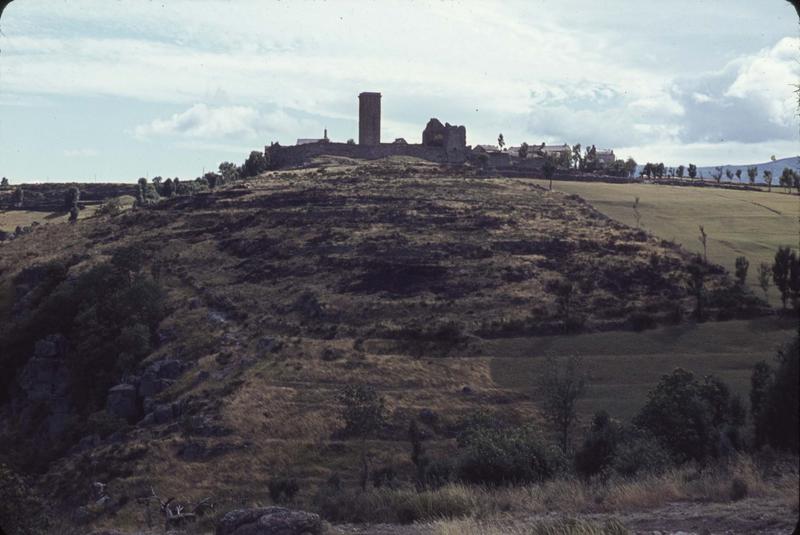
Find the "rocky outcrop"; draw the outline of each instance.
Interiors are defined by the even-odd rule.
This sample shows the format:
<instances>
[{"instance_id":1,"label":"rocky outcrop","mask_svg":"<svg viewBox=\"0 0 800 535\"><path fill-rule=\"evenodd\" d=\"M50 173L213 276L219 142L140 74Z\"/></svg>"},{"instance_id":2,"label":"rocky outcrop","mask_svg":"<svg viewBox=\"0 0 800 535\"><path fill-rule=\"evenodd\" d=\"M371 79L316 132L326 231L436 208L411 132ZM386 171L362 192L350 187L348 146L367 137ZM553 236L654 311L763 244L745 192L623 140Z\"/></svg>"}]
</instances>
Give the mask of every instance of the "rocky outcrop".
<instances>
[{"instance_id":1,"label":"rocky outcrop","mask_svg":"<svg viewBox=\"0 0 800 535\"><path fill-rule=\"evenodd\" d=\"M24 366L17 377L17 383L23 395L18 397L14 403L14 411L18 414L21 425L26 428L35 423L35 414L44 409L46 413L42 430L48 438L57 438L65 431L72 409L69 397L69 372L65 359L68 347L66 338L58 333L46 337L36 342L33 355Z\"/></svg>"},{"instance_id":2,"label":"rocky outcrop","mask_svg":"<svg viewBox=\"0 0 800 535\"><path fill-rule=\"evenodd\" d=\"M296 511L281 507L265 507L267 508L243 509L231 511L224 515L217 526L216 535L318 535L322 533L322 522L319 516L315 514L301 511Z\"/></svg>"},{"instance_id":3,"label":"rocky outcrop","mask_svg":"<svg viewBox=\"0 0 800 535\"><path fill-rule=\"evenodd\" d=\"M111 415L118 418L124 419L130 423L134 423L139 415L139 408L136 387L131 384L120 384L110 388L107 399L107 412Z\"/></svg>"}]
</instances>

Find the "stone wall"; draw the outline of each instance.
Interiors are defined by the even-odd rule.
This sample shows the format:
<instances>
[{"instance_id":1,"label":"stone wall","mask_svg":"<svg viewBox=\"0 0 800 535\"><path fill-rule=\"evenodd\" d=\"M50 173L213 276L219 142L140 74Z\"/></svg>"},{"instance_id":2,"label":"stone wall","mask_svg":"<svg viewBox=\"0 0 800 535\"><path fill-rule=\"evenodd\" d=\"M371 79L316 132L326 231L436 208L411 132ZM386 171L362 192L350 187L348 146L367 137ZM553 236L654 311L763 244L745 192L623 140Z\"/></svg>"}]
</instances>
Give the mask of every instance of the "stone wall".
<instances>
[{"instance_id":1,"label":"stone wall","mask_svg":"<svg viewBox=\"0 0 800 535\"><path fill-rule=\"evenodd\" d=\"M314 143L296 146L265 146L265 152L274 167L279 168L301 166L312 158L323 155L327 155L369 160L378 159L393 156L411 156L439 163L463 163L468 157L469 150L453 150L449 151L444 147L430 147L419 144L405 144L385 143L371 146L341 143Z\"/></svg>"}]
</instances>

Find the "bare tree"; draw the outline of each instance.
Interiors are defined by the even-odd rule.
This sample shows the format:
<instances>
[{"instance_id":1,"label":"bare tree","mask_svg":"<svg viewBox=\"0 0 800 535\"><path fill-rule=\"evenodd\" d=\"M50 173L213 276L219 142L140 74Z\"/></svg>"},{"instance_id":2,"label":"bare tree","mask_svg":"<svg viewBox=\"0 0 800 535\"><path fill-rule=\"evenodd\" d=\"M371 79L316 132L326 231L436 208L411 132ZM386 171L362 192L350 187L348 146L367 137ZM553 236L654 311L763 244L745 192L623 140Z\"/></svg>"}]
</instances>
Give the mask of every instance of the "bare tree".
<instances>
[{"instance_id":1,"label":"bare tree","mask_svg":"<svg viewBox=\"0 0 800 535\"><path fill-rule=\"evenodd\" d=\"M577 413L576 408L577 402L585 393L587 380L580 357L570 356L564 361L560 362L554 357L548 357L539 384L543 397L544 416L554 427L559 437L559 444L563 452L568 452L570 447L572 431L577 421Z\"/></svg>"},{"instance_id":2,"label":"bare tree","mask_svg":"<svg viewBox=\"0 0 800 535\"><path fill-rule=\"evenodd\" d=\"M634 203L633 203L632 207L636 221L637 225L637 228L640 228L640 225L641 215L638 209L639 205L639 197L635 197Z\"/></svg>"},{"instance_id":3,"label":"bare tree","mask_svg":"<svg viewBox=\"0 0 800 535\"><path fill-rule=\"evenodd\" d=\"M707 258L707 235L702 225L699 226L700 235L697 239L702 243L704 252L703 255L703 261L707 263L708 259Z\"/></svg>"}]
</instances>

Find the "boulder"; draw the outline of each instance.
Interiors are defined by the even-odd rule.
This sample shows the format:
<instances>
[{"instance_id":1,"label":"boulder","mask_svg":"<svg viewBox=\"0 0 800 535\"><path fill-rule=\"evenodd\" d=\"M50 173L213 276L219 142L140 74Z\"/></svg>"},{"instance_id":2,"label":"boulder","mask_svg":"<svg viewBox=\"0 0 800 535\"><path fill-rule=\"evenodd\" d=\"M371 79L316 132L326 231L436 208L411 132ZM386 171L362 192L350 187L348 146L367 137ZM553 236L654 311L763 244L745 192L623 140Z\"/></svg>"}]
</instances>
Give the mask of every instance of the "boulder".
<instances>
[{"instance_id":1,"label":"boulder","mask_svg":"<svg viewBox=\"0 0 800 535\"><path fill-rule=\"evenodd\" d=\"M111 415L132 422L137 418L139 410L138 409L136 388L132 385L128 384L120 384L110 388L107 398L107 412Z\"/></svg>"},{"instance_id":2,"label":"boulder","mask_svg":"<svg viewBox=\"0 0 800 535\"><path fill-rule=\"evenodd\" d=\"M216 535L318 535L322 533L322 522L319 515L302 511L296 511L281 507L264 507L266 508L244 509L231 511L225 514L217 526Z\"/></svg>"}]
</instances>

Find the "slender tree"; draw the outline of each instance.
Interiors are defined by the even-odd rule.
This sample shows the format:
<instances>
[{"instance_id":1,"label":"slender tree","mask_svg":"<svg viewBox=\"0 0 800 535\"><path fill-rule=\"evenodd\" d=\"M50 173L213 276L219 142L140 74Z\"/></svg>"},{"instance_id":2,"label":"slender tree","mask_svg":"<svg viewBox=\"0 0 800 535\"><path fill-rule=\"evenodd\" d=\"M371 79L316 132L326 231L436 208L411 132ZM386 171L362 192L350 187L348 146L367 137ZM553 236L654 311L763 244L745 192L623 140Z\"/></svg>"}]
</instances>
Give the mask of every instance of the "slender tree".
<instances>
[{"instance_id":1,"label":"slender tree","mask_svg":"<svg viewBox=\"0 0 800 535\"><path fill-rule=\"evenodd\" d=\"M708 262L707 253L707 235L704 229L704 226L700 225L699 227L700 235L697 239L701 242L704 251L703 256L703 260L706 264Z\"/></svg>"},{"instance_id":2,"label":"slender tree","mask_svg":"<svg viewBox=\"0 0 800 535\"><path fill-rule=\"evenodd\" d=\"M500 133L497 140L498 144L498 145L502 150L505 146L505 142L504 137L502 133Z\"/></svg>"},{"instance_id":3,"label":"slender tree","mask_svg":"<svg viewBox=\"0 0 800 535\"><path fill-rule=\"evenodd\" d=\"M762 262L759 266L758 277L759 285L763 292L764 292L765 300L768 300L768 292L770 285L771 268L768 263Z\"/></svg>"},{"instance_id":4,"label":"slender tree","mask_svg":"<svg viewBox=\"0 0 800 535\"><path fill-rule=\"evenodd\" d=\"M750 185L754 185L758 173L758 169L756 166L752 166L747 168L747 172L748 178Z\"/></svg>"},{"instance_id":5,"label":"slender tree","mask_svg":"<svg viewBox=\"0 0 800 535\"><path fill-rule=\"evenodd\" d=\"M682 179L684 176L685 168L683 165L679 165L676 170L676 175L677 177Z\"/></svg>"},{"instance_id":6,"label":"slender tree","mask_svg":"<svg viewBox=\"0 0 800 535\"><path fill-rule=\"evenodd\" d=\"M546 157L542 170L544 175L544 179L549 180L549 189L552 190L552 179L554 175L556 170L556 166L554 162L548 157Z\"/></svg>"},{"instance_id":7,"label":"slender tree","mask_svg":"<svg viewBox=\"0 0 800 535\"><path fill-rule=\"evenodd\" d=\"M583 366L580 357L571 356L561 363L554 356L547 359L544 370L539 381L539 386L544 397L543 405L545 418L553 425L559 437L559 444L563 452L567 453L570 449L572 431L577 421L577 401L585 394L587 379L586 375L582 370Z\"/></svg>"},{"instance_id":8,"label":"slender tree","mask_svg":"<svg viewBox=\"0 0 800 535\"><path fill-rule=\"evenodd\" d=\"M737 168L735 172L736 178L737 178L737 182L741 182L741 180L742 170L739 168Z\"/></svg>"},{"instance_id":9,"label":"slender tree","mask_svg":"<svg viewBox=\"0 0 800 535\"><path fill-rule=\"evenodd\" d=\"M690 163L688 166L688 175L691 179L695 179L697 176L697 166L694 164Z\"/></svg>"},{"instance_id":10,"label":"slender tree","mask_svg":"<svg viewBox=\"0 0 800 535\"><path fill-rule=\"evenodd\" d=\"M762 173L763 175L764 182L767 184L768 188L768 192L771 192L771 187L773 179L773 176L772 171L768 170L769 169L764 169Z\"/></svg>"},{"instance_id":11,"label":"slender tree","mask_svg":"<svg viewBox=\"0 0 800 535\"><path fill-rule=\"evenodd\" d=\"M791 292L791 274L792 264L797 261L796 253L788 247L779 247L776 253L772 267L772 278L776 287L780 292L783 308L786 309L786 304Z\"/></svg>"},{"instance_id":12,"label":"slender tree","mask_svg":"<svg viewBox=\"0 0 800 535\"><path fill-rule=\"evenodd\" d=\"M746 280L749 268L749 262L747 258L743 256L738 256L735 261L735 276L739 285L743 288L746 284Z\"/></svg>"},{"instance_id":13,"label":"slender tree","mask_svg":"<svg viewBox=\"0 0 800 535\"><path fill-rule=\"evenodd\" d=\"M726 169L725 172L727 178L729 182L731 182L734 175L733 171L730 169Z\"/></svg>"},{"instance_id":14,"label":"slender tree","mask_svg":"<svg viewBox=\"0 0 800 535\"><path fill-rule=\"evenodd\" d=\"M634 213L634 217L636 221L637 227L638 228L640 228L641 224L640 226L641 215L638 208L639 206L639 201L640 201L639 197L635 197L634 204L633 202L632 208Z\"/></svg>"},{"instance_id":15,"label":"slender tree","mask_svg":"<svg viewBox=\"0 0 800 535\"><path fill-rule=\"evenodd\" d=\"M519 158L523 159L527 158L527 157L529 150L529 145L525 142L523 142L520 146L518 154Z\"/></svg>"},{"instance_id":16,"label":"slender tree","mask_svg":"<svg viewBox=\"0 0 800 535\"><path fill-rule=\"evenodd\" d=\"M372 386L360 385L348 385L340 391L339 398L341 405L341 415L345 425L344 434L358 439L360 447L360 487L365 491L369 477L369 464L366 441L373 436L385 424L385 411L383 398L379 396Z\"/></svg>"}]
</instances>

